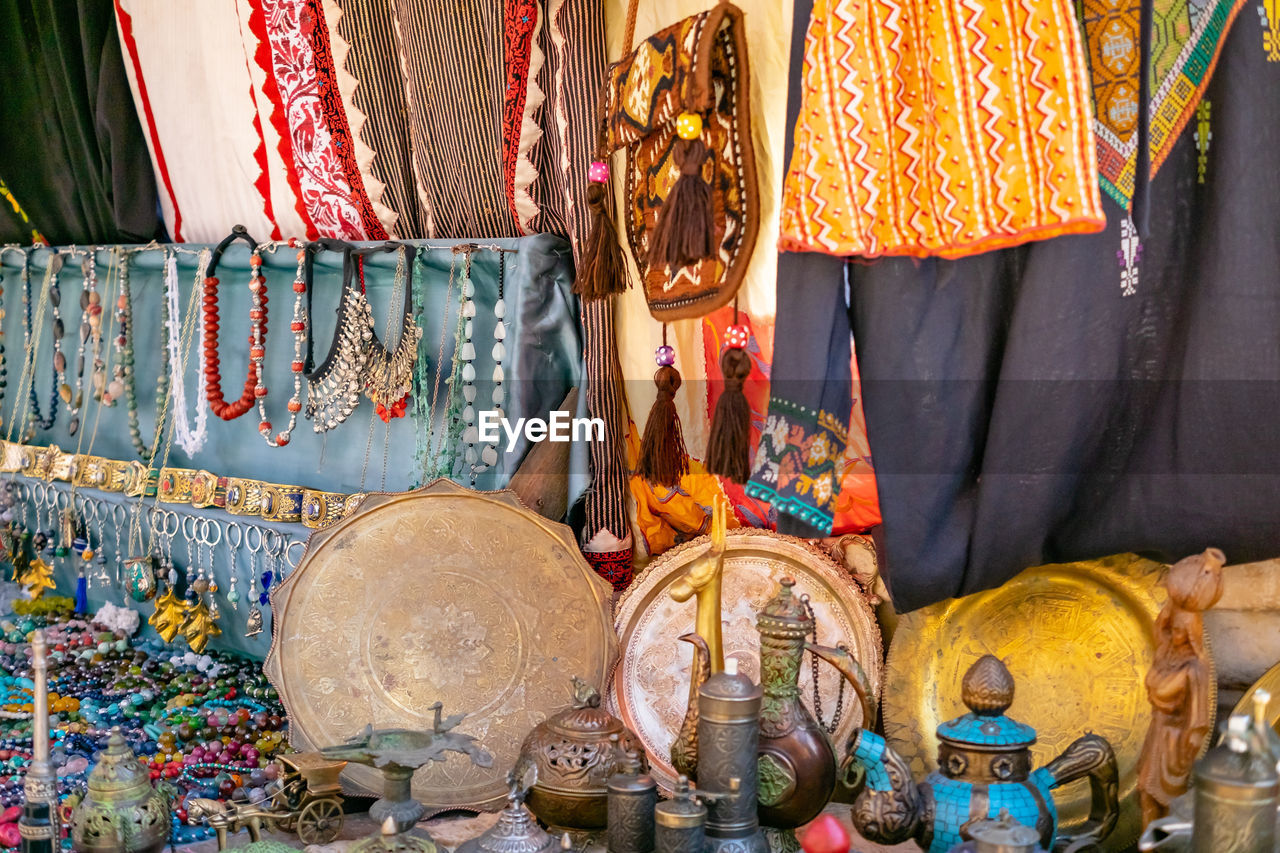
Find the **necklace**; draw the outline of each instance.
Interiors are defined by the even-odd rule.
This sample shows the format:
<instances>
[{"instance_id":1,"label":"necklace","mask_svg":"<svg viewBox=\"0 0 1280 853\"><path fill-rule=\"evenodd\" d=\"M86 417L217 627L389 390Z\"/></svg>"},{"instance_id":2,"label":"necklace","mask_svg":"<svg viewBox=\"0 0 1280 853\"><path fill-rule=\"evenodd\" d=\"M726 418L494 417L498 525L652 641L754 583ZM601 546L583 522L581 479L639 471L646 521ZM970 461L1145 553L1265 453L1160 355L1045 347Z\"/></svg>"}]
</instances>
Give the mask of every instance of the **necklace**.
<instances>
[{"instance_id":1,"label":"necklace","mask_svg":"<svg viewBox=\"0 0 1280 853\"><path fill-rule=\"evenodd\" d=\"M412 276L411 268L406 263L406 247L400 246L391 300L392 307L403 289L404 313L398 341L394 351L390 351L374 333L368 343L369 358L364 389L365 396L376 405L376 414L387 424L391 419L404 416L413 382L413 371L421 330L413 318L411 307L411 287L406 286L405 275ZM395 314L391 312L385 333L389 344L391 333L391 321Z\"/></svg>"},{"instance_id":2,"label":"necklace","mask_svg":"<svg viewBox=\"0 0 1280 853\"><path fill-rule=\"evenodd\" d=\"M61 301L60 274L65 260L60 252L55 251L48 264L52 270L52 281L49 287L49 299L52 312L52 330L54 350L53 359L55 392L64 404L71 405L71 388L66 382L66 372L67 364L66 357L62 350L62 342L65 335L65 324L62 318L60 309ZM50 424L40 427L46 429L50 427L56 415L56 400L50 406Z\"/></svg>"},{"instance_id":3,"label":"necklace","mask_svg":"<svg viewBox=\"0 0 1280 853\"><path fill-rule=\"evenodd\" d=\"M84 382L87 354L91 352L95 387L100 386L101 380L99 373L105 367L100 357L102 309L96 270L96 249L91 247L86 252L82 265L82 272L84 284L80 297L81 317L78 348L76 358L76 378L75 387L68 400L70 419L68 425L68 435L76 435L81 425L80 412L84 404Z\"/></svg>"},{"instance_id":4,"label":"necklace","mask_svg":"<svg viewBox=\"0 0 1280 853\"><path fill-rule=\"evenodd\" d=\"M472 339L474 318L476 314L476 306L474 298L475 288L471 277L472 257L468 255L462 278L460 316L463 320L463 337L458 358L461 363L462 393L465 403L462 415L463 430L462 435L465 444L464 461L469 468L471 485L474 487L478 470L478 456L475 447L478 437L474 404L476 395L474 359L475 351Z\"/></svg>"},{"instance_id":5,"label":"necklace","mask_svg":"<svg viewBox=\"0 0 1280 853\"><path fill-rule=\"evenodd\" d=\"M7 382L7 362L4 344L4 336L2 324L0 326L0 410L2 410ZM0 322L4 317L3 301L5 276L3 272L3 257L5 252L11 250L11 247L0 247Z\"/></svg>"},{"instance_id":6,"label":"necklace","mask_svg":"<svg viewBox=\"0 0 1280 853\"><path fill-rule=\"evenodd\" d=\"M307 417L313 421L313 428L316 433L324 433L344 422L356 408L365 382L364 373L369 360L368 342L373 338L373 315L367 299L351 285L352 254L348 248L344 253L342 290L334 336L324 362L313 372L307 372L308 390Z\"/></svg>"},{"instance_id":7,"label":"necklace","mask_svg":"<svg viewBox=\"0 0 1280 853\"><path fill-rule=\"evenodd\" d=\"M131 443L139 456L144 459L155 456L163 432L169 389L168 365L162 337L160 367L156 387L154 429L149 444L143 441L138 414L131 291L129 281L129 255L125 254L120 271L120 292L117 315L120 326L120 333L116 340L120 354L120 362L116 368L117 380L121 382L128 410L128 425ZM168 311L167 302L165 306L166 322Z\"/></svg>"},{"instance_id":8,"label":"necklace","mask_svg":"<svg viewBox=\"0 0 1280 853\"><path fill-rule=\"evenodd\" d=\"M494 343L491 354L495 362L492 378L493 386L491 398L497 416L500 421L504 417L503 404L506 395L502 385L505 377L502 364L506 354L504 341L506 336L504 287L505 283L505 254L498 249L497 291L498 295L494 308L495 322L493 335ZM477 467L480 472L498 464L497 442L485 444L480 451L480 463Z\"/></svg>"},{"instance_id":9,"label":"necklace","mask_svg":"<svg viewBox=\"0 0 1280 853\"><path fill-rule=\"evenodd\" d=\"M261 273L261 258L254 243L250 261L251 271L249 286L252 295L250 347L250 360L247 376L241 396L228 404L222 393L218 345L219 315L217 290L219 281L213 274L222 250L242 233L242 228L220 244L210 264L209 272L204 280L204 351L207 399L214 414L224 420L231 420L247 413L253 407L256 397L266 395L266 388L261 385L261 362L267 327L267 297L265 280Z\"/></svg>"},{"instance_id":10,"label":"necklace","mask_svg":"<svg viewBox=\"0 0 1280 853\"><path fill-rule=\"evenodd\" d=\"M24 308L24 334L27 345L26 359L29 364L30 376L28 391L29 397L29 424L43 430L51 428L56 419L58 376L55 363L53 372L54 386L48 405L49 413L47 418L42 417L34 375L36 351L38 347L38 334L35 330L43 319L44 309L50 298L51 283L60 263L59 256L54 253L46 269L39 302L34 319L32 313L29 265L30 255L25 258L22 272Z\"/></svg>"},{"instance_id":11,"label":"necklace","mask_svg":"<svg viewBox=\"0 0 1280 853\"><path fill-rule=\"evenodd\" d=\"M194 431L187 416L187 405L185 391L185 372L199 312L198 303L201 287L210 256L208 248L201 250L197 263L196 277L192 289L185 317L179 331L179 294L176 258L170 258L171 266L166 267L165 287L168 306L168 356L172 390L174 439L188 456L193 456L205 445L208 433L208 407L201 405L206 396L205 351L201 347L196 390L197 407Z\"/></svg>"},{"instance_id":12,"label":"necklace","mask_svg":"<svg viewBox=\"0 0 1280 853\"><path fill-rule=\"evenodd\" d=\"M298 414L301 410L301 393L304 370L303 352L308 339L305 300L307 289L305 280L307 252L306 246L299 247L297 240L290 239L288 246L297 249L297 265L293 289L295 295L291 328L294 338L294 351L291 369L293 380L293 394L286 405L289 415L288 427L273 438L270 434L273 425L267 419L263 395L258 397L257 402L260 418L259 431L269 445L275 447L285 447L291 439L291 434L297 423ZM259 382L261 382L261 358L258 358ZM265 335L265 311L262 326Z\"/></svg>"}]
</instances>

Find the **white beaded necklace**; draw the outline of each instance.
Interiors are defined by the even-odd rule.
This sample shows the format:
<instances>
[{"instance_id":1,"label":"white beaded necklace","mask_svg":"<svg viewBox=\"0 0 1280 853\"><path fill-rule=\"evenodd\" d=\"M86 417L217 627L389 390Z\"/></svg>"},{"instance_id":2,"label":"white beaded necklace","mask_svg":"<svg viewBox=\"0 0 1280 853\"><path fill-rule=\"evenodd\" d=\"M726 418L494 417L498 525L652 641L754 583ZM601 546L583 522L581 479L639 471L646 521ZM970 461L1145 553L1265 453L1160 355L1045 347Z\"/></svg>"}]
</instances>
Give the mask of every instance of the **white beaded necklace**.
<instances>
[{"instance_id":1,"label":"white beaded necklace","mask_svg":"<svg viewBox=\"0 0 1280 853\"><path fill-rule=\"evenodd\" d=\"M164 285L169 308L167 320L168 346L174 426L174 440L189 457L198 453L206 443L208 435L208 406L202 405L206 395L205 356L203 347L199 347L198 377L196 391L197 409L194 432L188 419L185 395L185 376L186 358L195 339L194 331L199 310L199 300L206 271L211 255L209 248L200 251L193 288L186 315L179 330L179 291L176 255L170 254L166 261Z\"/></svg>"}]
</instances>

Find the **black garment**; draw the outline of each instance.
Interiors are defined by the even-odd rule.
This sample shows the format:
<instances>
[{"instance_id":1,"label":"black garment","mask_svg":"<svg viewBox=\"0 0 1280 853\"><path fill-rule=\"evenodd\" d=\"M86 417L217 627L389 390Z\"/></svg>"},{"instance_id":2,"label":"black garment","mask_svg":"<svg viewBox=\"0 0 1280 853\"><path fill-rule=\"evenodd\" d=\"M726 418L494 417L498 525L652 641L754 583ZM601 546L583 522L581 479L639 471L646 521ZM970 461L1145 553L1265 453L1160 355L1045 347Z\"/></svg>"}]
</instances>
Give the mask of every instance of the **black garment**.
<instances>
[{"instance_id":1,"label":"black garment","mask_svg":"<svg viewBox=\"0 0 1280 853\"><path fill-rule=\"evenodd\" d=\"M1216 545L1234 562L1272 557L1280 551L1280 275L1280 65L1266 60L1258 16L1242 13L1229 34L1209 92L1212 131L1205 184L1197 184L1197 152L1192 121L1148 190L1149 232L1143 240L1136 294L1123 297L1117 260L1123 211L1105 200L1108 228L1101 234L1059 238L957 261L890 259L849 266L854 330L870 446L874 458L886 539L886 579L900 611L996 586L1028 566L1136 550L1167 561Z\"/></svg>"},{"instance_id":2,"label":"black garment","mask_svg":"<svg viewBox=\"0 0 1280 853\"><path fill-rule=\"evenodd\" d=\"M126 78L110 0L0 0L0 53L3 57L3 93L0 97L0 175L45 238L55 245L94 242L144 242L163 235L152 166ZM31 242L31 230L9 212L0 220L0 242Z\"/></svg>"}]
</instances>

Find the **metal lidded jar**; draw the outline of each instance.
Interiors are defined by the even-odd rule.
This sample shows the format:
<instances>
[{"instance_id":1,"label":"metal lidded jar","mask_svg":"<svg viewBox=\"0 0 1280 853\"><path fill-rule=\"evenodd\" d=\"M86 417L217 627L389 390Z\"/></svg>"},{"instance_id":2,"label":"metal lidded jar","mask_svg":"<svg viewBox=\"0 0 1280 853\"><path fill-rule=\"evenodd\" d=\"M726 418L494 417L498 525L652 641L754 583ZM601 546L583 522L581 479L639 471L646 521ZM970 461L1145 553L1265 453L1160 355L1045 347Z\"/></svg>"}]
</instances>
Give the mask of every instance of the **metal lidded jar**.
<instances>
[{"instance_id":1,"label":"metal lidded jar","mask_svg":"<svg viewBox=\"0 0 1280 853\"><path fill-rule=\"evenodd\" d=\"M643 771L639 752L631 751L624 755L619 765L619 771L610 777L607 786L607 813L608 817L607 842L608 853L652 853L655 844L654 827L654 810L658 800L657 785L653 778ZM615 733L610 740L616 745L619 737Z\"/></svg>"},{"instance_id":2,"label":"metal lidded jar","mask_svg":"<svg viewBox=\"0 0 1280 853\"><path fill-rule=\"evenodd\" d=\"M763 693L759 686L737 671L737 659L727 658L724 671L710 677L699 690L699 711L698 732L699 754L698 773L699 787L713 797L709 804L706 825L706 853L769 853L768 843L760 829L757 813L759 718Z\"/></svg>"},{"instance_id":3,"label":"metal lidded jar","mask_svg":"<svg viewBox=\"0 0 1280 853\"><path fill-rule=\"evenodd\" d=\"M705 845L705 828L707 809L696 799L695 794L690 788L687 777L681 775L678 779L673 798L658 804L654 813L656 853L702 853Z\"/></svg>"},{"instance_id":4,"label":"metal lidded jar","mask_svg":"<svg viewBox=\"0 0 1280 853\"><path fill-rule=\"evenodd\" d=\"M638 751L643 748L635 735L616 717L600 706L600 694L596 688L574 677L574 704L536 726L525 739L521 748L522 761L530 761L538 767L537 781L529 792L525 805L541 820L550 826L576 829L603 829L607 822L607 783L617 766L621 751Z\"/></svg>"},{"instance_id":5,"label":"metal lidded jar","mask_svg":"<svg viewBox=\"0 0 1280 853\"><path fill-rule=\"evenodd\" d=\"M1277 803L1280 799L1280 781L1274 759L1268 751L1251 742L1249 719L1242 715L1230 717L1223 742L1195 764L1192 775L1194 806L1192 853L1244 853L1248 851L1272 851L1275 844Z\"/></svg>"},{"instance_id":6,"label":"metal lidded jar","mask_svg":"<svg viewBox=\"0 0 1280 853\"><path fill-rule=\"evenodd\" d=\"M72 848L81 853L149 853L161 850L167 842L170 829L170 809L167 799L152 787L148 770L137 758L117 728L112 730L105 748L88 778L86 796L75 808L71 817Z\"/></svg>"}]
</instances>

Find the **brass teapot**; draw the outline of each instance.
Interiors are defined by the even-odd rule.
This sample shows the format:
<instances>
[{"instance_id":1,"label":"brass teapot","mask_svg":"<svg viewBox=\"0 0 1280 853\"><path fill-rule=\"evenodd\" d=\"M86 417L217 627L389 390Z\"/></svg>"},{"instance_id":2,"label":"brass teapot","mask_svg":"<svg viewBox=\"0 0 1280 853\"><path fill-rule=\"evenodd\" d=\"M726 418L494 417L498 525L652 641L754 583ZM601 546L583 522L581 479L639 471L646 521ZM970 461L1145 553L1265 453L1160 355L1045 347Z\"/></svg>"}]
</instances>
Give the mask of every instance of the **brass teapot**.
<instances>
[{"instance_id":1,"label":"brass teapot","mask_svg":"<svg viewBox=\"0 0 1280 853\"><path fill-rule=\"evenodd\" d=\"M851 737L841 770L860 769L865 779L852 808L852 822L865 839L890 846L913 838L927 853L945 853L966 840L968 825L1000 815L1005 810L1020 823L1037 829L1044 849L1062 849L1072 843L1103 840L1113 830L1119 817L1117 765L1113 750L1103 737L1086 733L1046 766L1032 771L1030 747L1036 740L1035 730L1004 715L1015 695L1012 675L998 658L987 654L967 670L962 683L962 699L970 712L940 725L936 731L941 742L937 769L919 784L912 779L905 761L873 732L862 728ZM1091 816L1081 832L1068 839L1057 834L1057 813L1051 802L1051 790L1088 775L1092 792Z\"/></svg>"}]
</instances>

